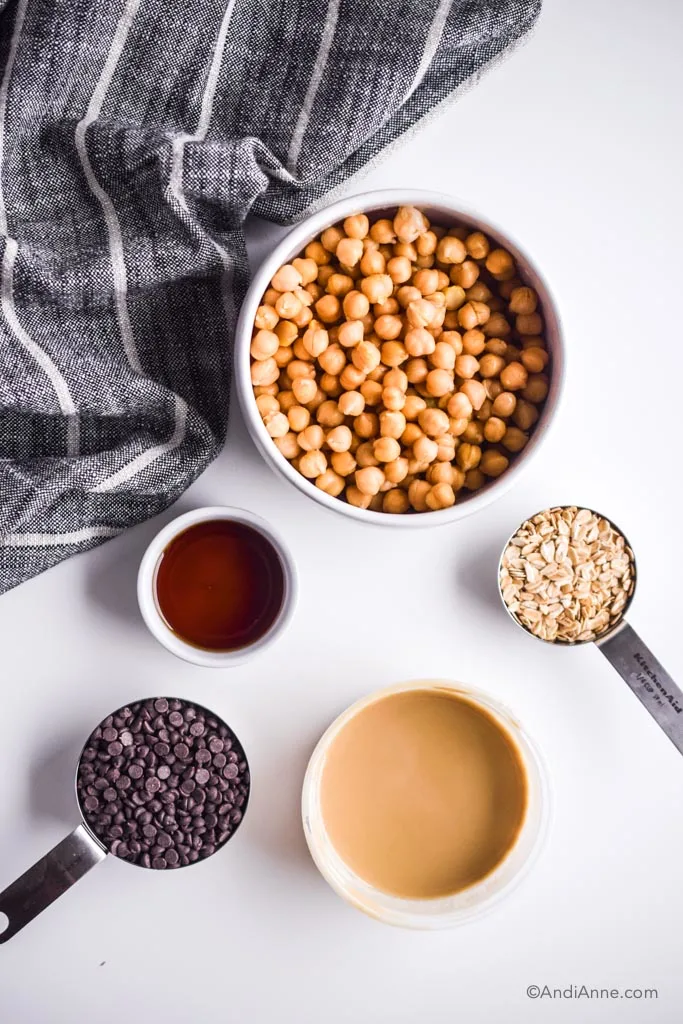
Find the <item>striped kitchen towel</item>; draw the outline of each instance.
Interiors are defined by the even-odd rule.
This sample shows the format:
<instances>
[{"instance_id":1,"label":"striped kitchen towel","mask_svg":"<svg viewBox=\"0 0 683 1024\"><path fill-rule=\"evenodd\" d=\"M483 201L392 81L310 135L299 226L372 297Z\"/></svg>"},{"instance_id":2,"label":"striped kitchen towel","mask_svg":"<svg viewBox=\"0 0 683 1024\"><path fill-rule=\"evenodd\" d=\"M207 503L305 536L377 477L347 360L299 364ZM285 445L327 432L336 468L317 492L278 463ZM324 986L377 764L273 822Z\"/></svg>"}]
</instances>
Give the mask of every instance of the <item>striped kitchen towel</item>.
<instances>
[{"instance_id":1,"label":"striped kitchen towel","mask_svg":"<svg viewBox=\"0 0 683 1024\"><path fill-rule=\"evenodd\" d=\"M532 26L542 0L171 0L0 0L0 592L160 511L174 501L220 451L226 432L234 320L249 279L242 226L248 213L289 223L354 173L431 109L468 82Z\"/></svg>"}]
</instances>

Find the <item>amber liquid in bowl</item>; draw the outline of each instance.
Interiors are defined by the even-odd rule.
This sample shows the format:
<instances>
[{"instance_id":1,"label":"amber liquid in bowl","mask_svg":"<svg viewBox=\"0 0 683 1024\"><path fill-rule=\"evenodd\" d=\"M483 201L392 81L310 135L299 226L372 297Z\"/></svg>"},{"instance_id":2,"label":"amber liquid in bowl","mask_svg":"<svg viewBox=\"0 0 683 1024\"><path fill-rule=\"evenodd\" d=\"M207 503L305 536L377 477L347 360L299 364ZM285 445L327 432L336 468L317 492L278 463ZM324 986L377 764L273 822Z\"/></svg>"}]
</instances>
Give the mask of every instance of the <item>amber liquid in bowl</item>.
<instances>
[{"instance_id":1,"label":"amber liquid in bowl","mask_svg":"<svg viewBox=\"0 0 683 1024\"><path fill-rule=\"evenodd\" d=\"M385 893L414 901L452 896L486 878L510 852L524 823L528 800L528 782L521 755L510 735L483 706L448 690L418 689L388 695L364 707L346 722L332 742L323 767L320 796L322 816L329 839L343 861L360 878Z\"/></svg>"},{"instance_id":2,"label":"amber liquid in bowl","mask_svg":"<svg viewBox=\"0 0 683 1024\"><path fill-rule=\"evenodd\" d=\"M272 543L256 529L235 520L213 520L195 524L176 536L163 552L155 575L155 595L158 608L168 627L181 639L192 646L210 651L235 651L252 645L266 634L277 619L282 607L285 593L285 576L279 556Z\"/></svg>"}]
</instances>

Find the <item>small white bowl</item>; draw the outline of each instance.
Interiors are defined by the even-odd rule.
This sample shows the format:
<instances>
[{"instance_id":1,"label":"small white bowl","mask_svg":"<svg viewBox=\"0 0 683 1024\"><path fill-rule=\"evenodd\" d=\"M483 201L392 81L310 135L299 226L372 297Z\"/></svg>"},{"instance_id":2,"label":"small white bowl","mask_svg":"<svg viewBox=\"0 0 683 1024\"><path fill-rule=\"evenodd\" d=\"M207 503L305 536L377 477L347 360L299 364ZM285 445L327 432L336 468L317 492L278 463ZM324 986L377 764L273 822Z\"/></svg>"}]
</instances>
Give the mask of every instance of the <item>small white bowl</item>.
<instances>
[{"instance_id":1,"label":"small white bowl","mask_svg":"<svg viewBox=\"0 0 683 1024\"><path fill-rule=\"evenodd\" d=\"M304 779L302 794L302 814L305 837L312 857L318 869L333 890L351 905L383 923L415 929L430 930L457 926L482 916L513 891L528 873L543 848L552 816L551 792L545 765L535 745L512 713L496 699L481 691L458 683L438 680L398 684L373 693L352 705L331 724L318 743L311 757ZM521 828L514 843L494 870L482 880L451 896L431 899L405 899L379 890L355 874L338 854L326 830L321 807L321 782L327 754L336 738L348 721L365 708L389 695L405 692L431 690L448 691L481 708L495 720L511 741L525 769L528 788L527 806Z\"/></svg>"},{"instance_id":2,"label":"small white bowl","mask_svg":"<svg viewBox=\"0 0 683 1024\"><path fill-rule=\"evenodd\" d=\"M244 509L225 506L210 506L193 510L178 517L165 526L154 538L143 555L138 572L137 585L138 602L143 619L153 636L174 655L187 661L204 667L225 668L240 664L272 644L283 632L290 622L296 602L298 590L297 574L293 560L283 540L274 528L260 517ZM175 537L197 523L216 520L227 520L244 524L258 532L273 546L280 560L284 581L284 593L281 607L277 617L265 634L251 644L233 651L211 651L188 644L171 630L160 612L156 597L156 576L163 553Z\"/></svg>"},{"instance_id":3,"label":"small white bowl","mask_svg":"<svg viewBox=\"0 0 683 1024\"><path fill-rule=\"evenodd\" d=\"M236 332L235 355L237 388L241 406L248 428L257 447L270 466L301 491L327 508L358 521L389 527L418 528L439 525L461 519L483 508L502 495L516 482L544 442L556 414L565 377L565 354L559 317L550 289L538 270L517 242L506 233L454 198L422 190L381 190L349 197L318 211L294 227L257 270L242 306ZM513 254L521 271L520 276L538 292L545 325L546 342L551 356L550 389L542 413L526 447L506 472L448 509L417 514L392 514L360 509L326 493L294 469L274 444L263 423L257 408L250 377L250 345L256 311L275 271L301 253L307 244L329 226L354 213L363 212L377 216L401 205L416 205L434 222L446 224L458 222L485 233Z\"/></svg>"}]
</instances>

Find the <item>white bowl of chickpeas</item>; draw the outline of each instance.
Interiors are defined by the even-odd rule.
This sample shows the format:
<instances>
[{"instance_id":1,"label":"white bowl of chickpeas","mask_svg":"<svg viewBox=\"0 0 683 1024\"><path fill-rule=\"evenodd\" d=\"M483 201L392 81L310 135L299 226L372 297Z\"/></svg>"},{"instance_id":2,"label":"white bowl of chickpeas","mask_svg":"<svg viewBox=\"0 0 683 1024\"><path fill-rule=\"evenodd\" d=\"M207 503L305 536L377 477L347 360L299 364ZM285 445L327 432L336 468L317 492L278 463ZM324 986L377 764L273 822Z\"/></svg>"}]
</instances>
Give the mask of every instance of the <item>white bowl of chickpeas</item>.
<instances>
[{"instance_id":1,"label":"white bowl of chickpeas","mask_svg":"<svg viewBox=\"0 0 683 1024\"><path fill-rule=\"evenodd\" d=\"M301 491L332 510L368 523L413 527L450 522L481 509L510 487L543 441L557 409L564 375L564 354L559 318L547 285L526 254L508 235L446 196L423 191L390 190L349 197L312 215L294 228L258 269L242 307L236 336L236 374L241 405L252 436L267 462Z\"/></svg>"}]
</instances>

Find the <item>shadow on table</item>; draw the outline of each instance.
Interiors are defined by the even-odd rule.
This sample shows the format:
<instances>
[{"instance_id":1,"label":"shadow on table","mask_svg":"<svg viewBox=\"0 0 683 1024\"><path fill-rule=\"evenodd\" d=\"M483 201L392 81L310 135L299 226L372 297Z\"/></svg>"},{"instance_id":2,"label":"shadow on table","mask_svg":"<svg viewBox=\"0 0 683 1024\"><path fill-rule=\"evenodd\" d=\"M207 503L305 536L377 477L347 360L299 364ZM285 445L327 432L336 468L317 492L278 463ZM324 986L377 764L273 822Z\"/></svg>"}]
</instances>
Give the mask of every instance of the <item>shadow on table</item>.
<instances>
[{"instance_id":1,"label":"shadow on table","mask_svg":"<svg viewBox=\"0 0 683 1024\"><path fill-rule=\"evenodd\" d=\"M195 507L196 503L185 497L182 498L159 515L148 521L132 528L103 546L90 556L85 583L87 596L99 609L128 627L140 630L145 629L138 607L136 590L138 568L145 550L155 535L171 520Z\"/></svg>"},{"instance_id":2,"label":"shadow on table","mask_svg":"<svg viewBox=\"0 0 683 1024\"><path fill-rule=\"evenodd\" d=\"M497 541L480 548L476 546L458 552L455 565L456 582L465 589L470 597L489 610L495 609L504 614L498 589L498 568L502 547L502 541Z\"/></svg>"},{"instance_id":3,"label":"shadow on table","mask_svg":"<svg viewBox=\"0 0 683 1024\"><path fill-rule=\"evenodd\" d=\"M29 772L29 806L31 816L37 820L55 820L69 828L73 828L79 823L79 812L75 792L75 777L79 758L85 737L82 732L67 740L61 739L50 748L41 752L31 765Z\"/></svg>"}]
</instances>

